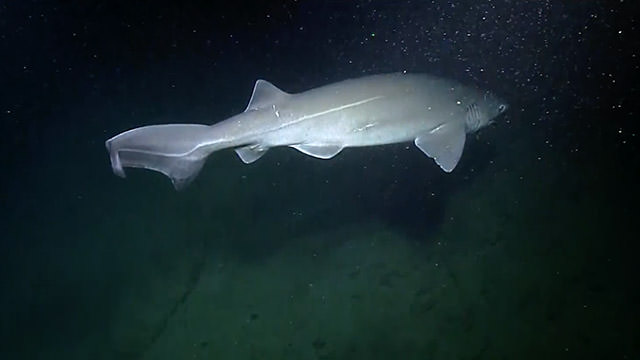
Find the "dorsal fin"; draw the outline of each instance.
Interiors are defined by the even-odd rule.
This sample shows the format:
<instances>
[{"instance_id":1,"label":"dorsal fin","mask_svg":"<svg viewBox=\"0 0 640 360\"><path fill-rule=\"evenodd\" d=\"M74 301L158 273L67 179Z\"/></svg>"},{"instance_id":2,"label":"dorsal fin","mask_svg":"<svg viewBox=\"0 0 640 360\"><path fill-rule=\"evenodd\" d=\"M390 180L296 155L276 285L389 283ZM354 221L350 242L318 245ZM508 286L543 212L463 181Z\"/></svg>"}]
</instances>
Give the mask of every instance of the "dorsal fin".
<instances>
[{"instance_id":1,"label":"dorsal fin","mask_svg":"<svg viewBox=\"0 0 640 360\"><path fill-rule=\"evenodd\" d=\"M269 82L265 80L260 79L256 81L251 98L247 107L244 111L255 110L273 105L279 103L285 98L289 96L289 94L281 90Z\"/></svg>"}]
</instances>

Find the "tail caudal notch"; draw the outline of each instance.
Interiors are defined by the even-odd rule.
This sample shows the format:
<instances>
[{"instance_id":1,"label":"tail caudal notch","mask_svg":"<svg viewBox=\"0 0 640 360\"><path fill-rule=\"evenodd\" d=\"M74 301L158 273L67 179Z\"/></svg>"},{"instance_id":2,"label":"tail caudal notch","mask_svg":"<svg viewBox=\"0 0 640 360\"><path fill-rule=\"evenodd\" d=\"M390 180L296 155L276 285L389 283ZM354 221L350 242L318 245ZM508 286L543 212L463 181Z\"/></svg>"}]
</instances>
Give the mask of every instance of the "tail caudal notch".
<instances>
[{"instance_id":1,"label":"tail caudal notch","mask_svg":"<svg viewBox=\"0 0 640 360\"><path fill-rule=\"evenodd\" d=\"M107 140L105 144L110 156L111 165L114 173L121 177L126 177L124 167L141 168L157 171L169 177L176 189L180 190L190 184L200 171L206 161L206 157L213 151L213 146L206 141L209 127L204 125L177 124L141 127L128 131Z\"/></svg>"}]
</instances>

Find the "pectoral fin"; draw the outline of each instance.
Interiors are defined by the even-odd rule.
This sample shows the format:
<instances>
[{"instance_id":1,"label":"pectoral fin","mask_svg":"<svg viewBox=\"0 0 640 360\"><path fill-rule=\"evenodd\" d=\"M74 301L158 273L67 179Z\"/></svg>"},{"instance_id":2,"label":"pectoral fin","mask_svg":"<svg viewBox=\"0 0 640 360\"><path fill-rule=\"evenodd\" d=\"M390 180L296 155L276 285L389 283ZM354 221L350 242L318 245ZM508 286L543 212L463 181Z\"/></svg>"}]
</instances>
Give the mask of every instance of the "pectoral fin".
<instances>
[{"instance_id":1,"label":"pectoral fin","mask_svg":"<svg viewBox=\"0 0 640 360\"><path fill-rule=\"evenodd\" d=\"M323 159L329 159L337 155L343 148L343 146L337 145L329 145L321 144L323 145L303 144L297 145L292 145L293 148L307 155Z\"/></svg>"},{"instance_id":2,"label":"pectoral fin","mask_svg":"<svg viewBox=\"0 0 640 360\"><path fill-rule=\"evenodd\" d=\"M451 172L456 166L462 154L466 137L464 124L453 123L449 122L441 125L427 132L420 134L414 141L415 145L438 164L445 172Z\"/></svg>"}]
</instances>

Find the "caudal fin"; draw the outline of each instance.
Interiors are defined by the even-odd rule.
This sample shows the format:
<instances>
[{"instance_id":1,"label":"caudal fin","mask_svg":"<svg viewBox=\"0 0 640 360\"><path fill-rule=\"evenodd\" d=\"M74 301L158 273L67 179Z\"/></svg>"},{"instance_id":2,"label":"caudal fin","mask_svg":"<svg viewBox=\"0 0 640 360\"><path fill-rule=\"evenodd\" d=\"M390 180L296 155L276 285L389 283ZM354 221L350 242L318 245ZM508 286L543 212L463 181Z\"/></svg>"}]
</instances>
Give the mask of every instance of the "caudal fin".
<instances>
[{"instance_id":1,"label":"caudal fin","mask_svg":"<svg viewBox=\"0 0 640 360\"><path fill-rule=\"evenodd\" d=\"M187 124L169 124L142 127L130 130L120 134L106 141L105 145L109 152L112 168L115 174L122 177L126 177L124 167L144 168L160 172L170 178L175 188L179 190L185 187L196 177L206 161L206 157L217 148L213 144L210 134L210 127L205 125Z\"/></svg>"}]
</instances>

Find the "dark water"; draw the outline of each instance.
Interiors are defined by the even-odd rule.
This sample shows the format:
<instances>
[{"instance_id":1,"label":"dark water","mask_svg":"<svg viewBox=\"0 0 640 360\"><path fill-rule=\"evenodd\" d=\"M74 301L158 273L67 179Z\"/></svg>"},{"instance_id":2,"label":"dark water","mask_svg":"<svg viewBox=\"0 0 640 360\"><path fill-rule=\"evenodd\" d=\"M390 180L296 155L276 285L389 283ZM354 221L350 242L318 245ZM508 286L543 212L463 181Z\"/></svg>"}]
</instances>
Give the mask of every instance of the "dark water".
<instances>
[{"instance_id":1,"label":"dark water","mask_svg":"<svg viewBox=\"0 0 640 360\"><path fill-rule=\"evenodd\" d=\"M295 1L188 4L158 1L0 1L0 97L2 176L0 199L1 359L536 359L549 358L638 359L640 355L637 241L638 167L638 76L640 61L638 18L630 1L497 1L493 2L361 1ZM454 172L447 175L413 146L399 145L347 150L330 161L316 160L289 149L274 149L258 162L247 167L229 150L213 154L195 183L183 192L174 192L166 178L151 172L133 170L125 181L112 175L103 141L124 130L141 125L175 122L213 123L244 110L255 79L263 78L292 93L360 75L395 71L425 72L481 86L502 95L512 105L506 115L468 140L461 162Z\"/></svg>"}]
</instances>

